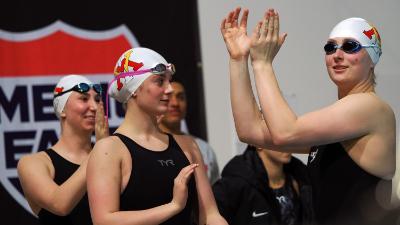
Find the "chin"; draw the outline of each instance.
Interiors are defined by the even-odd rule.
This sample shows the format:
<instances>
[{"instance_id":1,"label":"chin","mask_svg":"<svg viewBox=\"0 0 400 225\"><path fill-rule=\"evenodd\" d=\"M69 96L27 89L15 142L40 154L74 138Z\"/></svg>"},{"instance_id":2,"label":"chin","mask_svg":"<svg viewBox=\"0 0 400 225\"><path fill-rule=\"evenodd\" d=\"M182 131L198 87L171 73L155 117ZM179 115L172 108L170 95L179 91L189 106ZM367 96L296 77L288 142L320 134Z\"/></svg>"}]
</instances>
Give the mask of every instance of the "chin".
<instances>
[{"instance_id":1,"label":"chin","mask_svg":"<svg viewBox=\"0 0 400 225\"><path fill-rule=\"evenodd\" d=\"M82 127L82 131L83 130L90 132L93 132L95 129L95 124L94 123L92 124L86 124Z\"/></svg>"},{"instance_id":2,"label":"chin","mask_svg":"<svg viewBox=\"0 0 400 225\"><path fill-rule=\"evenodd\" d=\"M287 164L290 163L291 159L291 157L284 157L286 158L282 158L281 161L283 164Z\"/></svg>"},{"instance_id":3,"label":"chin","mask_svg":"<svg viewBox=\"0 0 400 225\"><path fill-rule=\"evenodd\" d=\"M176 123L181 121L181 117L175 116L165 116L165 120L169 122L170 123Z\"/></svg>"},{"instance_id":4,"label":"chin","mask_svg":"<svg viewBox=\"0 0 400 225\"><path fill-rule=\"evenodd\" d=\"M157 109L155 112L154 110L154 115L158 116L165 115L167 111L165 108L165 110L162 108Z\"/></svg>"}]
</instances>

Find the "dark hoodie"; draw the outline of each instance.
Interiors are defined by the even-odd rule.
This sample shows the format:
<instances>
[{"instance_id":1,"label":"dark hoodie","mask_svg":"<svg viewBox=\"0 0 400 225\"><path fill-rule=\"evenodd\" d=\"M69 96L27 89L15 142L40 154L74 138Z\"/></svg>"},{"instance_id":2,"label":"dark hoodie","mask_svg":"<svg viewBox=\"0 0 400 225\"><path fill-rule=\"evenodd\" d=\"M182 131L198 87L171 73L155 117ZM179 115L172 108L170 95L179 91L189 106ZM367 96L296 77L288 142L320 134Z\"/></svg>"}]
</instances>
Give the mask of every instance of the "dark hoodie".
<instances>
[{"instance_id":1,"label":"dark hoodie","mask_svg":"<svg viewBox=\"0 0 400 225\"><path fill-rule=\"evenodd\" d=\"M225 167L222 172L221 179L216 182L213 186L213 190L218 207L221 214L227 221L231 225L246 225L261 224L265 225L274 224L282 224L279 204L274 194L268 185L268 175L261 160L254 147L248 147L242 155L235 156ZM306 166L299 160L293 157L290 163L284 165L284 172L292 177L296 180L299 186L300 194L300 211L302 224L313 224L314 215L312 206L311 187L307 172Z\"/></svg>"}]
</instances>

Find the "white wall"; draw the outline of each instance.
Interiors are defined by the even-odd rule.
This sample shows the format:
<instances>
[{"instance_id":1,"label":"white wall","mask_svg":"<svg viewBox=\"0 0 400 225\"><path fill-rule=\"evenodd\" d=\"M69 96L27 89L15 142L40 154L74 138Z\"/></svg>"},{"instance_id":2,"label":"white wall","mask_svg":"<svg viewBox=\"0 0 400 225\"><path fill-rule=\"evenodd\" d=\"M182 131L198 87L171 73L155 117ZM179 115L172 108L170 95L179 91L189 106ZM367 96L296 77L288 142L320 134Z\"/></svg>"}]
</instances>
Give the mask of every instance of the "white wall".
<instances>
[{"instance_id":1,"label":"white wall","mask_svg":"<svg viewBox=\"0 0 400 225\"><path fill-rule=\"evenodd\" d=\"M219 28L222 19L231 10L238 6L250 9L249 22L249 33L253 28L255 24L262 16L265 9L272 7L279 11L282 32L287 32L288 36L274 63L277 76L281 88L290 104L299 115L331 103L336 100L336 90L334 84L329 79L325 68L323 46L331 29L341 20L351 17L362 17L375 25L380 33L383 47L383 54L375 70L377 77L377 93L392 106L397 118L397 127L399 127L400 113L399 91L400 77L398 70L400 62L400 1L396 0L355 0L351 1L343 0L328 1L306 0L299 1L257 0L248 1L230 0L198 0L201 46L204 81L208 138L210 143L216 151L221 169L236 153L241 152L236 135L230 106L229 91L228 56Z\"/></svg>"}]
</instances>

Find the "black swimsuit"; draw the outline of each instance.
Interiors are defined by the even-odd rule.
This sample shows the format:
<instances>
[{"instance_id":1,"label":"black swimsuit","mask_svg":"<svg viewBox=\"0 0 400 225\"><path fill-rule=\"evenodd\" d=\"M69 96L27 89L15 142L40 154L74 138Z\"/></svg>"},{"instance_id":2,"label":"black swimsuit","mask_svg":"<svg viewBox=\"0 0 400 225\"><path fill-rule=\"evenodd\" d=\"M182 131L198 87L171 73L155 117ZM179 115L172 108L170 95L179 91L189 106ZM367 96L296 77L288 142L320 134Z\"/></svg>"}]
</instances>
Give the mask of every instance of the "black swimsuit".
<instances>
[{"instance_id":1,"label":"black swimsuit","mask_svg":"<svg viewBox=\"0 0 400 225\"><path fill-rule=\"evenodd\" d=\"M358 166L350 157L340 143L328 144L330 145L317 146L312 148L308 158L308 166L312 181L315 198L316 215L318 224L370 224L372 219L378 215L383 210L379 205L376 199L375 194L376 187L379 182L386 182L379 178L370 174ZM389 195L392 193L383 193Z\"/></svg>"},{"instance_id":2,"label":"black swimsuit","mask_svg":"<svg viewBox=\"0 0 400 225\"><path fill-rule=\"evenodd\" d=\"M132 160L132 168L130 178L126 187L120 197L120 211L135 210L142 210L151 208L171 202L173 194L174 178L178 175L182 168L190 164L182 150L171 135L168 134L169 140L169 144L166 150L162 151L155 151L149 150L139 145L131 139L121 134L113 134L119 137L129 150ZM161 224L183 224L181 225L190 224L193 215L192 212L197 203L197 194L194 177L192 176L188 183L188 199L185 208L179 213Z\"/></svg>"},{"instance_id":3,"label":"black swimsuit","mask_svg":"<svg viewBox=\"0 0 400 225\"><path fill-rule=\"evenodd\" d=\"M92 224L87 194L84 195L84 196L72 211L66 216L59 216L52 213L43 208L39 211L38 216L40 223L44 225L88 225ZM79 168L79 165L73 163L67 160L61 156L52 149L44 150L50 158L54 167L55 171L54 181L59 185L63 184L66 180L70 178L75 171Z\"/></svg>"}]
</instances>

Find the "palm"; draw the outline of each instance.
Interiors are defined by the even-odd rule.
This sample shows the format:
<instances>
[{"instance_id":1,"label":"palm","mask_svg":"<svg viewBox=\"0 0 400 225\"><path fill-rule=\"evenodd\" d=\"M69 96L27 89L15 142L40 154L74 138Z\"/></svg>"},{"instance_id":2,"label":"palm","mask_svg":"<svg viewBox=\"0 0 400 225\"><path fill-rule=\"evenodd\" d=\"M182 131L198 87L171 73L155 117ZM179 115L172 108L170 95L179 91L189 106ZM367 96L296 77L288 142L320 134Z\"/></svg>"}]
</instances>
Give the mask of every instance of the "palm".
<instances>
[{"instance_id":1,"label":"palm","mask_svg":"<svg viewBox=\"0 0 400 225\"><path fill-rule=\"evenodd\" d=\"M239 23L239 17L241 9L237 7L235 10L230 12L226 18L222 21L220 29L225 42L226 46L231 58L235 59L239 59L243 58L248 57L250 52L250 48L251 38L247 36L247 26L248 10L244 10Z\"/></svg>"},{"instance_id":2,"label":"palm","mask_svg":"<svg viewBox=\"0 0 400 225\"><path fill-rule=\"evenodd\" d=\"M248 38L245 28L241 27L235 27L227 29L226 30L223 35L228 51L232 59L237 59L241 57L245 57L249 55L251 40L249 36Z\"/></svg>"}]
</instances>

